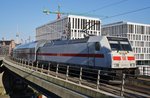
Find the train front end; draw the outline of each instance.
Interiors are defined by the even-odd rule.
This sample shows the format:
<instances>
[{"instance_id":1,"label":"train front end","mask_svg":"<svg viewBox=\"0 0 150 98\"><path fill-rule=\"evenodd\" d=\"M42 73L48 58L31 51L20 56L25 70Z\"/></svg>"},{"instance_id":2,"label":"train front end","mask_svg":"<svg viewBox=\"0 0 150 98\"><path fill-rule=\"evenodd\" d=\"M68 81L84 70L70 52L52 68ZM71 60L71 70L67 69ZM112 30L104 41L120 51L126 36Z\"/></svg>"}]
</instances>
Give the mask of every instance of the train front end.
<instances>
[{"instance_id":1,"label":"train front end","mask_svg":"<svg viewBox=\"0 0 150 98\"><path fill-rule=\"evenodd\" d=\"M107 37L108 41L110 45L111 51L111 57L112 61L111 68L117 72L125 73L130 74L135 74L137 70L136 62L135 59L134 52L133 52L130 44L127 38L111 37Z\"/></svg>"}]
</instances>

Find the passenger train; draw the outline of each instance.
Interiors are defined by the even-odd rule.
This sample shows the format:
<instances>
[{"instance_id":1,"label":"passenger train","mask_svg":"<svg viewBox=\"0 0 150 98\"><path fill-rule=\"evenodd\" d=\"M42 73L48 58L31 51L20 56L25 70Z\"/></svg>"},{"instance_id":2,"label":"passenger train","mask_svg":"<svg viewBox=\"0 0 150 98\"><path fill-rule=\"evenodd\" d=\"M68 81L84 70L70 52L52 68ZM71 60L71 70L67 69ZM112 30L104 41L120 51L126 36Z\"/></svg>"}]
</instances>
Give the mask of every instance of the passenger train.
<instances>
[{"instance_id":1,"label":"passenger train","mask_svg":"<svg viewBox=\"0 0 150 98\"><path fill-rule=\"evenodd\" d=\"M37 61L43 63L47 62L64 64L67 65L71 65L87 67L99 69L110 70L112 70L116 72L119 71L124 71L129 73L134 74L137 69L135 59L135 57L130 44L127 38L119 37L98 36L90 36L90 37L82 39L70 40L61 40L41 41L36 41L26 44L17 46L13 51L13 57L31 61L31 62L35 62Z\"/></svg>"}]
</instances>

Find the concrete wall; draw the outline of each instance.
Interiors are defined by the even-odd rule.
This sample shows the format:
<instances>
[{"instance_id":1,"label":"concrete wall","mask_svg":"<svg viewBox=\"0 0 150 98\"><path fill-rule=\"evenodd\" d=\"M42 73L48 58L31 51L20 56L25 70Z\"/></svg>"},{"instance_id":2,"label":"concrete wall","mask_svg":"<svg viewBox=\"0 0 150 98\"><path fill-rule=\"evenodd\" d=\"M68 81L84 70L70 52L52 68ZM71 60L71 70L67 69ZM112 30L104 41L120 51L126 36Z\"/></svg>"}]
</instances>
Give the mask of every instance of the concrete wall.
<instances>
[{"instance_id":1,"label":"concrete wall","mask_svg":"<svg viewBox=\"0 0 150 98\"><path fill-rule=\"evenodd\" d=\"M2 98L1 95L7 94L6 93L6 92L4 88L2 80L3 72L0 72L0 94L0 98ZM0 56L0 67L2 63L3 58L4 57ZM0 68L1 70L1 67ZM4 96L4 98L5 98L5 97ZM6 98L7 98L7 97L6 96Z\"/></svg>"},{"instance_id":2,"label":"concrete wall","mask_svg":"<svg viewBox=\"0 0 150 98\"><path fill-rule=\"evenodd\" d=\"M0 95L2 95L6 94L3 84L2 79L3 73L0 73ZM0 98L1 98L1 97L0 96Z\"/></svg>"}]
</instances>

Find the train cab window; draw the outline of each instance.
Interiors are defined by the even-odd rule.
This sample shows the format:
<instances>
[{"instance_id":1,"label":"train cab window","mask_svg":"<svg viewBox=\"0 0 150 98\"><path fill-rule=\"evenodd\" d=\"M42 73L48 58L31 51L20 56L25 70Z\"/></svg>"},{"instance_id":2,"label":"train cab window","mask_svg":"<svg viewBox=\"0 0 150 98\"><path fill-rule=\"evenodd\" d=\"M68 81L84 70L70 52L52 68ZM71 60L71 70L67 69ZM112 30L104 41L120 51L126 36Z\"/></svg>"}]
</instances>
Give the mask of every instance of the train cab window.
<instances>
[{"instance_id":1,"label":"train cab window","mask_svg":"<svg viewBox=\"0 0 150 98\"><path fill-rule=\"evenodd\" d=\"M120 43L122 50L132 51L132 49L129 43L130 42L120 41Z\"/></svg>"},{"instance_id":2,"label":"train cab window","mask_svg":"<svg viewBox=\"0 0 150 98\"><path fill-rule=\"evenodd\" d=\"M111 49L114 51L132 51L131 45L130 45L128 41L124 40L126 41L114 40L113 41L109 41Z\"/></svg>"},{"instance_id":3,"label":"train cab window","mask_svg":"<svg viewBox=\"0 0 150 98\"><path fill-rule=\"evenodd\" d=\"M109 41L111 48L111 49L115 51L116 50L121 50L121 48L118 42L119 41Z\"/></svg>"},{"instance_id":4,"label":"train cab window","mask_svg":"<svg viewBox=\"0 0 150 98\"><path fill-rule=\"evenodd\" d=\"M100 44L101 43L97 42L95 44L95 49L96 51L100 51Z\"/></svg>"}]
</instances>

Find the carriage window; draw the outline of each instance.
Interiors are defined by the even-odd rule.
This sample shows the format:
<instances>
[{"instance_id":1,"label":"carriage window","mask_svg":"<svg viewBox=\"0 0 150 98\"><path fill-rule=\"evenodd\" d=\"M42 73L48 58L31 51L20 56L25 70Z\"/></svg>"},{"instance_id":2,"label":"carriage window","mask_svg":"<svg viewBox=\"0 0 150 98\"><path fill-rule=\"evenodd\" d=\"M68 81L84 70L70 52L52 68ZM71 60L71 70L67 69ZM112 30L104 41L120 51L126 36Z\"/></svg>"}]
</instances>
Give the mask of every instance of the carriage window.
<instances>
[{"instance_id":1,"label":"carriage window","mask_svg":"<svg viewBox=\"0 0 150 98\"><path fill-rule=\"evenodd\" d=\"M101 43L97 42L95 44L95 50L98 51L100 50L100 44Z\"/></svg>"}]
</instances>

